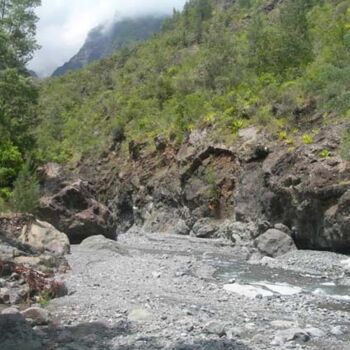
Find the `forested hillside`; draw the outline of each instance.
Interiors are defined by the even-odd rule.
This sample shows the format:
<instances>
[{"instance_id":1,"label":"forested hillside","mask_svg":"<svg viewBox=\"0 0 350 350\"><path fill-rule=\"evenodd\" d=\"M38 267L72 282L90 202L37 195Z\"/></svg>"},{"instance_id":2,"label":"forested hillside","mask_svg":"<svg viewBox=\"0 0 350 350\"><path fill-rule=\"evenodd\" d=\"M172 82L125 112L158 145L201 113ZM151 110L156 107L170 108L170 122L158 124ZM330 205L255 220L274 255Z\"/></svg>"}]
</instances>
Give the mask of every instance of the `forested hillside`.
<instances>
[{"instance_id":1,"label":"forested hillside","mask_svg":"<svg viewBox=\"0 0 350 350\"><path fill-rule=\"evenodd\" d=\"M91 30L83 46L76 55L72 57L69 61L62 66L56 69L52 76L59 76L64 75L67 71L79 69L94 61L110 56L111 54L127 45L131 45L147 39L153 34L160 31L162 23L165 17L143 16L145 17L129 18L123 19L107 26L105 25L101 25Z\"/></svg>"},{"instance_id":2,"label":"forested hillside","mask_svg":"<svg viewBox=\"0 0 350 350\"><path fill-rule=\"evenodd\" d=\"M350 51L350 14L349 1L339 0L243 0L239 1L223 0L191 0L181 13L175 11L173 17L165 22L162 32L154 38L132 49L125 49L110 58L94 64L85 69L58 79L50 79L44 83L41 90L40 105L41 124L37 131L40 159L62 161L77 159L88 152L102 150L110 143L117 130L124 129L127 139L140 140L150 139L160 133L173 136L180 142L189 130L214 124L213 138L227 142L235 138L238 130L247 125L254 124L265 127L292 147L294 135L302 129L306 119L321 113L332 124L339 118L348 118L350 103L349 85L350 81L349 55ZM312 142L313 135L305 134L305 142Z\"/></svg>"}]
</instances>

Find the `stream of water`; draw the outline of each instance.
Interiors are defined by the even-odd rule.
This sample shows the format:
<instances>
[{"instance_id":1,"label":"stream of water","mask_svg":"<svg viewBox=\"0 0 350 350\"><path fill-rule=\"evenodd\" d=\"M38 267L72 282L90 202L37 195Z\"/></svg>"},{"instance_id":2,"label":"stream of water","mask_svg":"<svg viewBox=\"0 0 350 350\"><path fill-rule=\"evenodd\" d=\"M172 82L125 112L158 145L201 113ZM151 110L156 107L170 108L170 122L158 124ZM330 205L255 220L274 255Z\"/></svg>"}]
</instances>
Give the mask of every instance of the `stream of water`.
<instances>
[{"instance_id":1,"label":"stream of water","mask_svg":"<svg viewBox=\"0 0 350 350\"><path fill-rule=\"evenodd\" d=\"M336 280L316 275L303 274L293 271L273 268L257 264L250 264L232 259L228 260L223 260L219 257L212 256L203 258L207 263L216 269L214 276L218 279L224 281L226 290L244 294L248 292L249 287L245 290L242 286L251 286L257 289L257 294L264 294L261 296L268 296L277 294L284 295L291 295L301 293L311 293L321 295L329 296L339 300L348 301L350 310L350 287L344 285L338 284ZM229 284L241 286L236 288L232 286L229 288Z\"/></svg>"}]
</instances>

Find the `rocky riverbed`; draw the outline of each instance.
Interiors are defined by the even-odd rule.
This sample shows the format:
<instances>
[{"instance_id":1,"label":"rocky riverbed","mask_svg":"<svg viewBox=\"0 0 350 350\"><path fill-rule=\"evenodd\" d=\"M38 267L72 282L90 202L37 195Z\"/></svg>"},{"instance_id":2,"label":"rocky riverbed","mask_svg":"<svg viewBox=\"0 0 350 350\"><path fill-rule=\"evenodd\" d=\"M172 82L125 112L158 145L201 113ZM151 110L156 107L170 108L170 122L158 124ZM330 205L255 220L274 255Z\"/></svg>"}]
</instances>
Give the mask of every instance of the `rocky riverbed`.
<instances>
[{"instance_id":1,"label":"rocky riverbed","mask_svg":"<svg viewBox=\"0 0 350 350\"><path fill-rule=\"evenodd\" d=\"M171 235L133 233L121 236L118 243L99 236L91 238L77 246L73 246L68 259L73 271L67 277L69 295L52 301L48 306L53 322L53 326L40 328L40 335L46 342L46 349L114 349L118 350L135 349L239 349L252 350L273 349L348 350L350 342L350 286L346 263L347 257L339 254L304 251L293 251L277 259L265 258L261 260L248 262L241 249L233 247L231 242L223 240L209 240Z\"/></svg>"}]
</instances>

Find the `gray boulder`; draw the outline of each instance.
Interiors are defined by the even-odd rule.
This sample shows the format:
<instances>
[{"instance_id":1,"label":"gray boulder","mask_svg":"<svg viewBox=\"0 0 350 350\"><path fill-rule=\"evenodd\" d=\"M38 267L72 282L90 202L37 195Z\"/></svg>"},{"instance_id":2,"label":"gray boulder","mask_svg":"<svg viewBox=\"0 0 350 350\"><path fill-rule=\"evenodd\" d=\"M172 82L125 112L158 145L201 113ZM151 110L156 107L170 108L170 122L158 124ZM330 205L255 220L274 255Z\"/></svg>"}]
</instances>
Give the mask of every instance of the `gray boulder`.
<instances>
[{"instance_id":1,"label":"gray boulder","mask_svg":"<svg viewBox=\"0 0 350 350\"><path fill-rule=\"evenodd\" d=\"M221 223L218 227L217 236L219 237L228 239L237 244L245 245L246 244L250 244L254 238L256 238L258 234L258 228L252 223L239 222L239 221L226 220L225 222Z\"/></svg>"},{"instance_id":2,"label":"gray boulder","mask_svg":"<svg viewBox=\"0 0 350 350\"><path fill-rule=\"evenodd\" d=\"M174 226L172 230L170 230L170 233L178 235L189 235L190 231L190 229L184 220L180 219L179 219L177 223Z\"/></svg>"},{"instance_id":3,"label":"gray boulder","mask_svg":"<svg viewBox=\"0 0 350 350\"><path fill-rule=\"evenodd\" d=\"M274 229L270 229L255 240L255 244L258 250L264 255L271 257L277 257L285 254L293 250L297 249L295 244L292 238L287 234L281 231Z\"/></svg>"},{"instance_id":4,"label":"gray boulder","mask_svg":"<svg viewBox=\"0 0 350 350\"><path fill-rule=\"evenodd\" d=\"M222 322L214 320L209 322L203 328L204 333L217 335L220 337L224 336L226 333L227 323Z\"/></svg>"},{"instance_id":5,"label":"gray boulder","mask_svg":"<svg viewBox=\"0 0 350 350\"><path fill-rule=\"evenodd\" d=\"M209 238L216 237L217 235L218 227L216 223L212 220L205 218L201 219L199 219L194 225L191 232L191 235L196 237L203 238Z\"/></svg>"},{"instance_id":6,"label":"gray boulder","mask_svg":"<svg viewBox=\"0 0 350 350\"><path fill-rule=\"evenodd\" d=\"M46 310L42 308L38 307L31 307L22 312L22 314L25 318L30 320L36 325L46 325L49 323L50 319L49 312Z\"/></svg>"},{"instance_id":7,"label":"gray boulder","mask_svg":"<svg viewBox=\"0 0 350 350\"><path fill-rule=\"evenodd\" d=\"M125 254L126 252L124 248L120 247L120 245L114 240L108 239L105 237L101 235L97 236L93 236L86 239L80 244L81 247L88 250L102 250L109 251L121 254Z\"/></svg>"},{"instance_id":8,"label":"gray boulder","mask_svg":"<svg viewBox=\"0 0 350 350\"><path fill-rule=\"evenodd\" d=\"M304 329L298 328L289 328L291 329L282 330L278 332L277 333L273 340L272 339L271 345L283 347L286 343L294 341L294 342L303 343L307 342L310 340L310 336Z\"/></svg>"},{"instance_id":9,"label":"gray boulder","mask_svg":"<svg viewBox=\"0 0 350 350\"><path fill-rule=\"evenodd\" d=\"M304 329L296 327L291 328L279 331L271 343L271 345L279 346L283 346L287 343L291 342L304 343L309 341L310 339L323 337L327 334L320 329L312 327Z\"/></svg>"},{"instance_id":10,"label":"gray boulder","mask_svg":"<svg viewBox=\"0 0 350 350\"><path fill-rule=\"evenodd\" d=\"M37 220L28 226L27 225L23 227L22 233L19 239L22 242L39 249L44 249L62 255L66 254L70 252L70 244L67 235L61 232L54 228L51 224Z\"/></svg>"},{"instance_id":11,"label":"gray boulder","mask_svg":"<svg viewBox=\"0 0 350 350\"><path fill-rule=\"evenodd\" d=\"M4 314L0 315L0 345L1 349L12 350L39 350L43 349L42 345L39 339L30 325L21 314L18 313L14 314Z\"/></svg>"}]
</instances>

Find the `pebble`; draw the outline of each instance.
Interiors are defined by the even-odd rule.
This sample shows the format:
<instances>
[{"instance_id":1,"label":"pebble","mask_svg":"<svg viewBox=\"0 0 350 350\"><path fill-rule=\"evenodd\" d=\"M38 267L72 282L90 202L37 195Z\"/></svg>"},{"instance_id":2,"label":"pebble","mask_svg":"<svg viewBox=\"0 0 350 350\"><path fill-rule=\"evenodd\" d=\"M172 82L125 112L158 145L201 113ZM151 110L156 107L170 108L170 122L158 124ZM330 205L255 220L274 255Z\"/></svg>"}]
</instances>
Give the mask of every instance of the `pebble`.
<instances>
[{"instance_id":1,"label":"pebble","mask_svg":"<svg viewBox=\"0 0 350 350\"><path fill-rule=\"evenodd\" d=\"M340 336L344 334L343 329L343 327L338 325L338 326L333 327L330 332L331 332L331 334L336 336Z\"/></svg>"},{"instance_id":2,"label":"pebble","mask_svg":"<svg viewBox=\"0 0 350 350\"><path fill-rule=\"evenodd\" d=\"M10 298L11 294L9 289L7 288L0 288L0 302L5 303L3 304L8 304L10 302Z\"/></svg>"},{"instance_id":3,"label":"pebble","mask_svg":"<svg viewBox=\"0 0 350 350\"><path fill-rule=\"evenodd\" d=\"M214 334L220 336L220 337L226 334L226 332L225 330L227 326L227 323L222 322L218 321L211 321L205 325L203 329L204 332L208 334Z\"/></svg>"},{"instance_id":4,"label":"pebble","mask_svg":"<svg viewBox=\"0 0 350 350\"><path fill-rule=\"evenodd\" d=\"M322 330L318 328L312 327L310 328L306 328L305 330L310 336L316 338L323 337L327 334Z\"/></svg>"},{"instance_id":5,"label":"pebble","mask_svg":"<svg viewBox=\"0 0 350 350\"><path fill-rule=\"evenodd\" d=\"M152 272L153 279L154 278L159 279L161 277L161 273L159 272Z\"/></svg>"},{"instance_id":6,"label":"pebble","mask_svg":"<svg viewBox=\"0 0 350 350\"><path fill-rule=\"evenodd\" d=\"M194 314L188 309L184 309L182 310L185 315L189 315L190 316Z\"/></svg>"}]
</instances>

